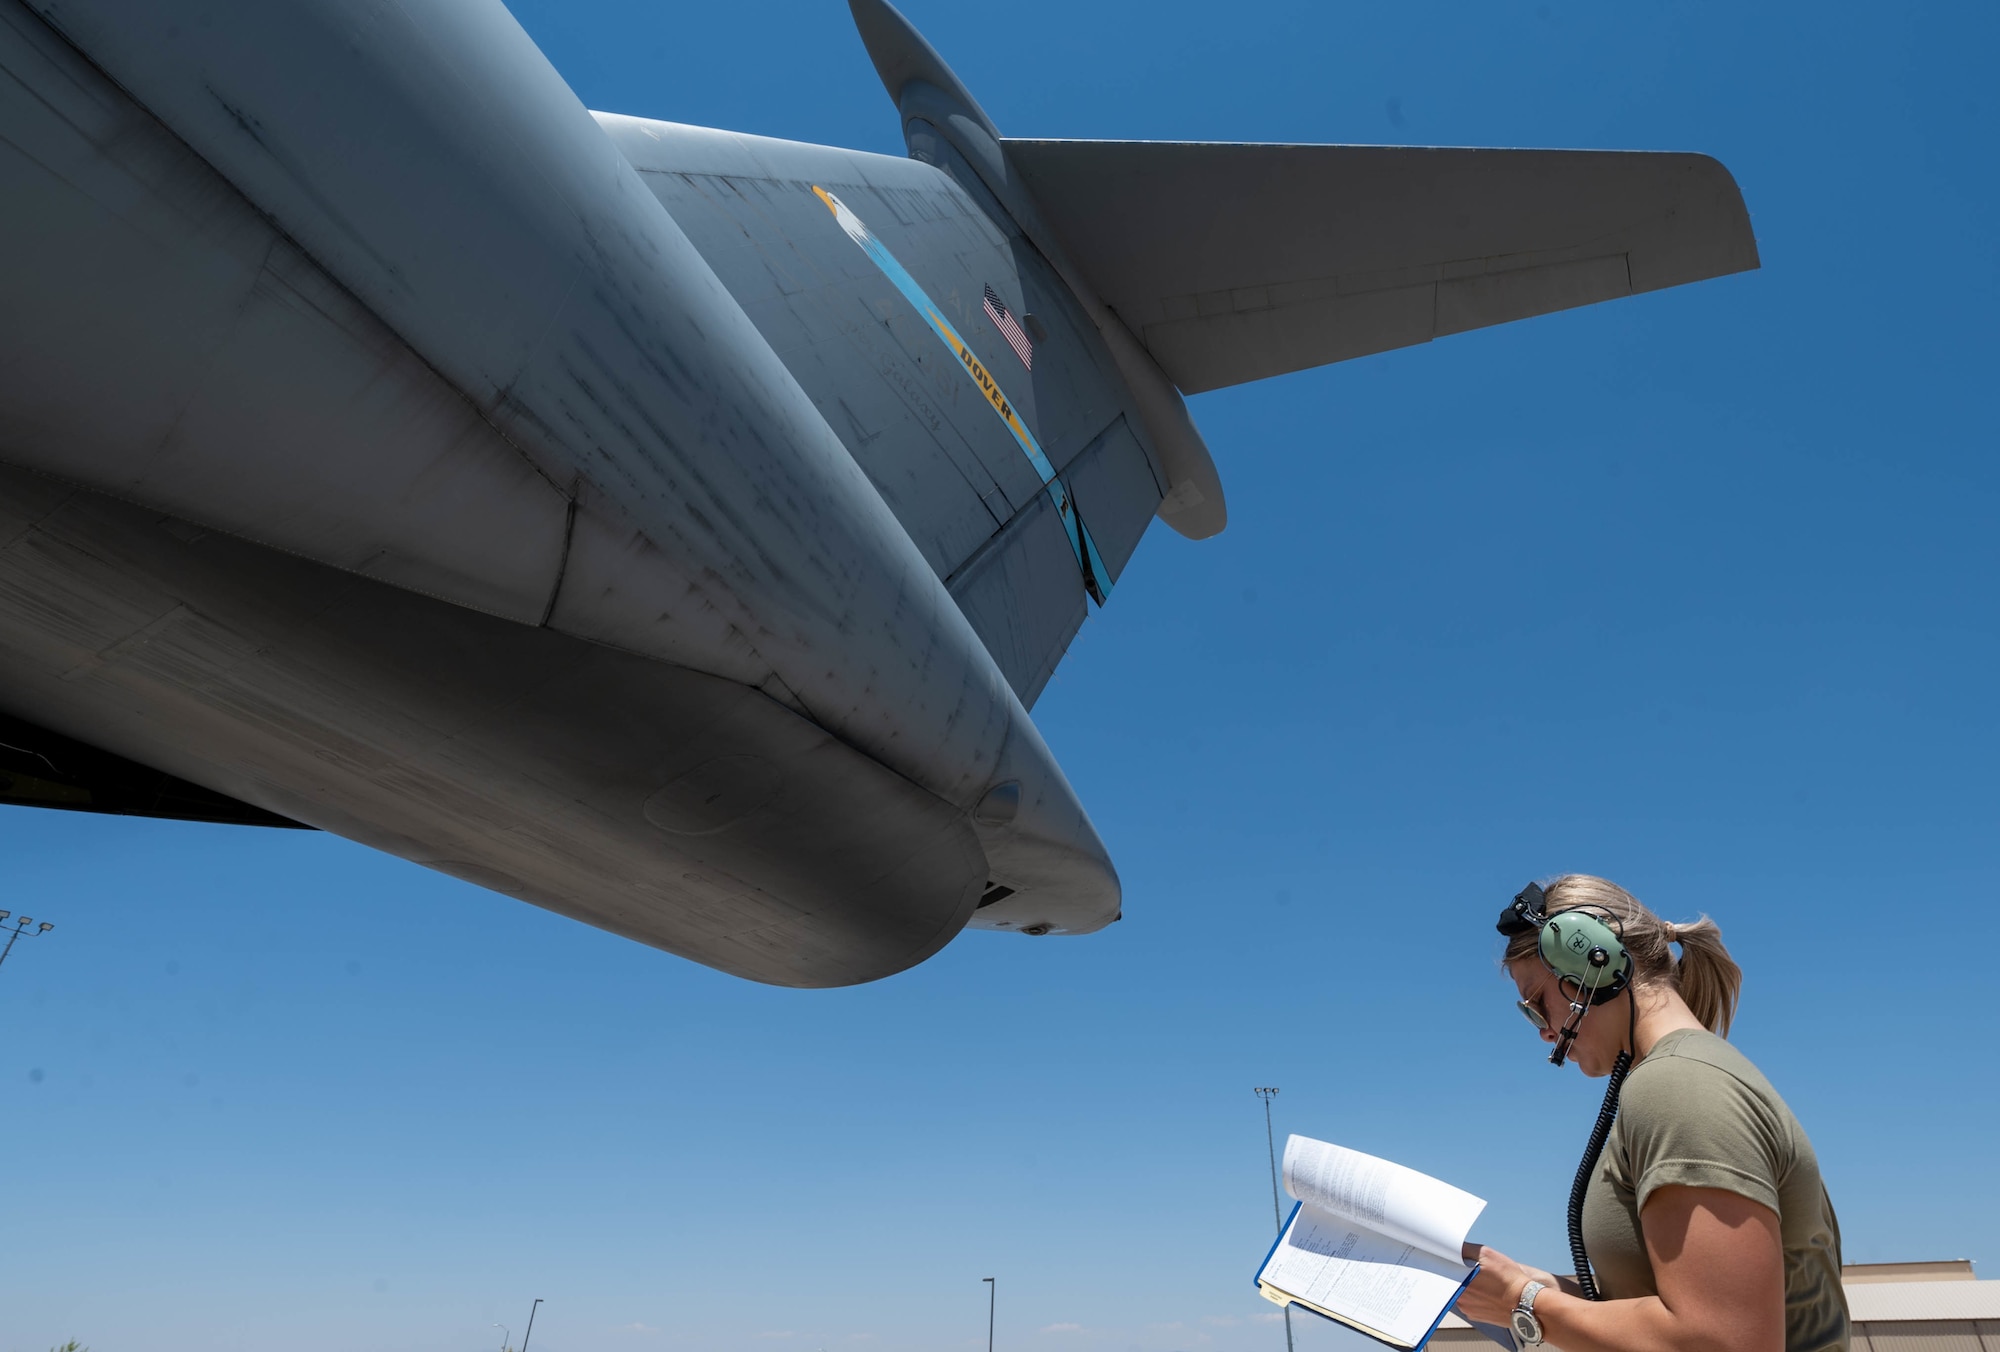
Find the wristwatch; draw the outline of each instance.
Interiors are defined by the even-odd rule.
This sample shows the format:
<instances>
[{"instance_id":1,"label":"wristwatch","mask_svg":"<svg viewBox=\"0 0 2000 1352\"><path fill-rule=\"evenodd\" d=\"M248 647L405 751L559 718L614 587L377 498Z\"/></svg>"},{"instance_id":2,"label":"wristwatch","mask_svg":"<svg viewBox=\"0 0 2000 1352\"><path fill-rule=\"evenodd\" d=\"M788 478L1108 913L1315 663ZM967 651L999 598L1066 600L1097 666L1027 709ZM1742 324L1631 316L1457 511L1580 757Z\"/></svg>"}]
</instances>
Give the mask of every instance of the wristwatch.
<instances>
[{"instance_id":1,"label":"wristwatch","mask_svg":"<svg viewBox=\"0 0 2000 1352\"><path fill-rule=\"evenodd\" d=\"M1518 1348L1539 1347L1545 1342L1542 1327L1533 1310L1533 1304L1539 1293L1546 1288L1546 1284L1536 1280L1530 1280L1525 1286L1515 1309L1511 1313L1510 1324Z\"/></svg>"}]
</instances>

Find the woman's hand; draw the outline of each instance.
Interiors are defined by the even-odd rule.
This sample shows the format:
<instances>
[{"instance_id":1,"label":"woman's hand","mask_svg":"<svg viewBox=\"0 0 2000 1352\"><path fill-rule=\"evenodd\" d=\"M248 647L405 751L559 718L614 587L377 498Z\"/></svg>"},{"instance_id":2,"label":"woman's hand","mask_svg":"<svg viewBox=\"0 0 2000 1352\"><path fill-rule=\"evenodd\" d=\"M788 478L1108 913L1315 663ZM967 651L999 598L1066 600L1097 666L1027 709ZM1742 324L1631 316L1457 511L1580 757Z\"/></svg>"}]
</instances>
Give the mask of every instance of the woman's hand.
<instances>
[{"instance_id":1,"label":"woman's hand","mask_svg":"<svg viewBox=\"0 0 2000 1352\"><path fill-rule=\"evenodd\" d=\"M1554 1275L1518 1262L1490 1247L1468 1243L1464 1248L1464 1261L1479 1264L1479 1270L1458 1298L1455 1308L1466 1319L1486 1324L1506 1326L1523 1290L1530 1280L1539 1280L1552 1289L1560 1289Z\"/></svg>"}]
</instances>

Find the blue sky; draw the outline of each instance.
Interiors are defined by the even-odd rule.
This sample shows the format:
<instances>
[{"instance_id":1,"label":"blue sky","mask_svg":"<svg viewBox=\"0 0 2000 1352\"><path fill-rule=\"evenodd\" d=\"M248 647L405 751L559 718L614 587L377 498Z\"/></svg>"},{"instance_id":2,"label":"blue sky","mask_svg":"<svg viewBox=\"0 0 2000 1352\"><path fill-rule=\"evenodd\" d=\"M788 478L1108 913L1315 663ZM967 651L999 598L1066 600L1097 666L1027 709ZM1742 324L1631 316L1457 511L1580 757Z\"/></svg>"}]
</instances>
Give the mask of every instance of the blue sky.
<instances>
[{"instance_id":1,"label":"blue sky","mask_svg":"<svg viewBox=\"0 0 2000 1352\"><path fill-rule=\"evenodd\" d=\"M1198 545L1156 526L1036 711L1123 871L1126 921L1074 942L970 933L920 969L859 990L802 993L752 986L332 838L0 810L12 907L59 923L0 968L0 1115L9 1162L0 1215L0 1352L35 1352L74 1335L101 1352L492 1349L540 1295L540 1352L968 1349L984 1345L986 1275L999 1278L998 1346L1052 1352L1270 1352L1283 1343L1249 1284L1271 1228L1258 1084L1278 1084L1277 1126L1396 1156L1492 1200L1478 1233L1525 1258L1560 1265L1563 1198L1598 1087L1547 1067L1495 967L1491 915L1528 877L1581 868L1619 878L1673 919L1713 913L1750 975L1737 1040L1795 1106L1817 1145L1853 1261L1969 1256L2000 1278L1992 953L2000 946L1996 576L1995 11L1987 6L1185 3L1022 0L1004 9L911 0L906 8L1010 135L1676 148L1716 154L1745 189L1764 269L1193 399L1231 495L1230 530ZM901 153L894 115L838 2L717 6L534 0L515 12L591 107Z\"/></svg>"}]
</instances>

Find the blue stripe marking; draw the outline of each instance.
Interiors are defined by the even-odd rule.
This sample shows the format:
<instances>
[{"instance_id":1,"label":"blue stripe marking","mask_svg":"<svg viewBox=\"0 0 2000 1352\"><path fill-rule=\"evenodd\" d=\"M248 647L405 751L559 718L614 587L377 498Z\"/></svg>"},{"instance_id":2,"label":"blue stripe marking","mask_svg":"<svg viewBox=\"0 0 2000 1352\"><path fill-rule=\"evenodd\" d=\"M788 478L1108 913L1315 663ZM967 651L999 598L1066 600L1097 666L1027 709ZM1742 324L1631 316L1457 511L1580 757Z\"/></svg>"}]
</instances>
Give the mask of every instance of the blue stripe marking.
<instances>
[{"instance_id":1,"label":"blue stripe marking","mask_svg":"<svg viewBox=\"0 0 2000 1352\"><path fill-rule=\"evenodd\" d=\"M992 375L903 266L851 209L830 193L815 186L814 192L826 203L840 225L926 321L991 403L998 396L997 412L1036 471L1062 523L1089 594L1101 608L1113 588L1108 571L1069 490Z\"/></svg>"}]
</instances>

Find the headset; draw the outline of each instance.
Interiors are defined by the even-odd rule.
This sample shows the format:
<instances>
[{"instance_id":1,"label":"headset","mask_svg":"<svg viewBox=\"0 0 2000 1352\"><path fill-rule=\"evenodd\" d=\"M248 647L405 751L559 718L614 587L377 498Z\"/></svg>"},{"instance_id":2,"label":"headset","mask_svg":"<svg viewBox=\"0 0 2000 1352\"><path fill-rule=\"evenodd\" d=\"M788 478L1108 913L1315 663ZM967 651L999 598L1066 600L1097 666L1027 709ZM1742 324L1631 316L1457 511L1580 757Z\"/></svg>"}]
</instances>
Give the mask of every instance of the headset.
<instances>
[{"instance_id":1,"label":"headset","mask_svg":"<svg viewBox=\"0 0 2000 1352\"><path fill-rule=\"evenodd\" d=\"M1582 906L1548 914L1545 889L1531 881L1502 913L1495 928L1509 939L1538 930L1538 950L1542 963L1554 977L1570 1005L1570 1013L1560 1030L1549 1062L1559 1067L1565 1062L1588 1009L1612 1000L1630 986L1634 963L1622 940L1622 921L1613 913L1598 906Z\"/></svg>"},{"instance_id":2,"label":"headset","mask_svg":"<svg viewBox=\"0 0 2000 1352\"><path fill-rule=\"evenodd\" d=\"M1545 889L1531 881L1502 912L1495 928L1510 939L1535 931L1539 957L1569 1002L1569 1014L1559 1032L1548 1061L1558 1067L1565 1063L1587 1012L1630 989L1635 964L1622 939L1622 922L1616 914L1599 906L1580 906L1549 914ZM1568 1211L1568 1235L1579 1287L1587 1300L1602 1300L1594 1282L1582 1235L1582 1211L1588 1186L1616 1115L1623 1083L1632 1063L1632 1034L1636 1026L1636 1003L1629 1002L1627 1047L1615 1058L1605 1096L1573 1182Z\"/></svg>"}]
</instances>

